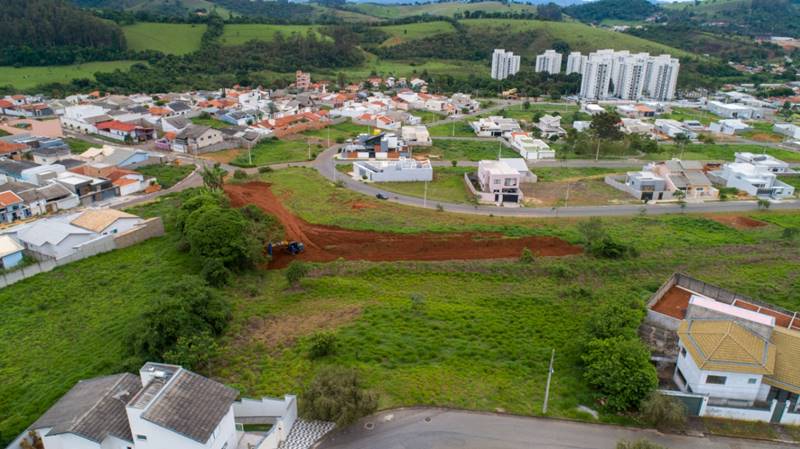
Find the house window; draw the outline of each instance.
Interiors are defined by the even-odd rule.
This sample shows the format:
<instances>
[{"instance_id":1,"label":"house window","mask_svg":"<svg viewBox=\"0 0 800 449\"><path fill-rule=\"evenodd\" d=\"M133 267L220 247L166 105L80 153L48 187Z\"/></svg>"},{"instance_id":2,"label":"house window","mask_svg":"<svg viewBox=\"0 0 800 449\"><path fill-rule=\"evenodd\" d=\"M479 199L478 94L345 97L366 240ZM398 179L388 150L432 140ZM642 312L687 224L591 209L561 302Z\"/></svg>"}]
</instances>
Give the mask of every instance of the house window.
<instances>
[{"instance_id":1,"label":"house window","mask_svg":"<svg viewBox=\"0 0 800 449\"><path fill-rule=\"evenodd\" d=\"M227 449L228 445L227 441L222 447L221 449Z\"/></svg>"},{"instance_id":2,"label":"house window","mask_svg":"<svg viewBox=\"0 0 800 449\"><path fill-rule=\"evenodd\" d=\"M757 382L757 378L749 378L748 380L748 384L756 384Z\"/></svg>"},{"instance_id":3,"label":"house window","mask_svg":"<svg viewBox=\"0 0 800 449\"><path fill-rule=\"evenodd\" d=\"M683 384L688 386L688 383L685 377L679 368L677 368L676 372L678 377Z\"/></svg>"},{"instance_id":4,"label":"house window","mask_svg":"<svg viewBox=\"0 0 800 449\"><path fill-rule=\"evenodd\" d=\"M681 352L681 356L685 358L687 353L687 352L685 347L681 347L680 354Z\"/></svg>"},{"instance_id":5,"label":"house window","mask_svg":"<svg viewBox=\"0 0 800 449\"><path fill-rule=\"evenodd\" d=\"M712 384L723 385L726 383L727 377L725 376L708 375L706 379L706 383L708 384Z\"/></svg>"},{"instance_id":6,"label":"house window","mask_svg":"<svg viewBox=\"0 0 800 449\"><path fill-rule=\"evenodd\" d=\"M147 441L147 436L139 434L137 434L136 437L137 440L140 441Z\"/></svg>"},{"instance_id":7,"label":"house window","mask_svg":"<svg viewBox=\"0 0 800 449\"><path fill-rule=\"evenodd\" d=\"M500 179L495 179L494 182L494 184L500 184L501 180L500 182Z\"/></svg>"}]
</instances>

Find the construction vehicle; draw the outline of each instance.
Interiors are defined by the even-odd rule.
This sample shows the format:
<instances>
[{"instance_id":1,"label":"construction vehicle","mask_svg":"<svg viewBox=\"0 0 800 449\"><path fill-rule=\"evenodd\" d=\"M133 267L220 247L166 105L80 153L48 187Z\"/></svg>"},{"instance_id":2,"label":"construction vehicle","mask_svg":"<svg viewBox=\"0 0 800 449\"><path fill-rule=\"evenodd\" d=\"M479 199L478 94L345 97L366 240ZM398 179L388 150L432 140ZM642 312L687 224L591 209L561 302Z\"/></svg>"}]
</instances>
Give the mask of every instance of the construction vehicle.
<instances>
[{"instance_id":1,"label":"construction vehicle","mask_svg":"<svg viewBox=\"0 0 800 449\"><path fill-rule=\"evenodd\" d=\"M304 252L305 248L303 243L298 241L282 241L274 243L270 242L267 247L267 252L269 256L272 256L274 251L277 250L283 249L284 252L291 255L297 255Z\"/></svg>"}]
</instances>

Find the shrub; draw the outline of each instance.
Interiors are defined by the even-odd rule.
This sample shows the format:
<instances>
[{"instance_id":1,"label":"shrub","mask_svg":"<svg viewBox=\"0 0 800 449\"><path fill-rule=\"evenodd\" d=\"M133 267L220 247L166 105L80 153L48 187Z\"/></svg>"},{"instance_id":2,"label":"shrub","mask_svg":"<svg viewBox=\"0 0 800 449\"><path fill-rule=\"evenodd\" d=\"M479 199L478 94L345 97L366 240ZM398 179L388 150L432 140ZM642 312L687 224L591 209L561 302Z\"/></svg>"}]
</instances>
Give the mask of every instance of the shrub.
<instances>
[{"instance_id":1,"label":"shrub","mask_svg":"<svg viewBox=\"0 0 800 449\"><path fill-rule=\"evenodd\" d=\"M605 303L596 309L588 323L588 331L591 339L604 339L616 337L635 338L640 324L645 315L645 311L641 304L637 302L633 302L628 304L618 300L614 300Z\"/></svg>"},{"instance_id":2,"label":"shrub","mask_svg":"<svg viewBox=\"0 0 800 449\"><path fill-rule=\"evenodd\" d=\"M525 263L528 264L533 263L535 259L533 254L531 250L529 248L525 247L522 251L519 259L521 263Z\"/></svg>"},{"instance_id":3,"label":"shrub","mask_svg":"<svg viewBox=\"0 0 800 449\"><path fill-rule=\"evenodd\" d=\"M335 353L337 342L335 334L328 332L322 332L312 335L310 339L309 356L312 359L317 359L331 355Z\"/></svg>"},{"instance_id":4,"label":"shrub","mask_svg":"<svg viewBox=\"0 0 800 449\"><path fill-rule=\"evenodd\" d=\"M297 287L302 279L307 275L309 270L306 264L298 260L294 260L288 265L285 275L287 280L292 287Z\"/></svg>"},{"instance_id":5,"label":"shrub","mask_svg":"<svg viewBox=\"0 0 800 449\"><path fill-rule=\"evenodd\" d=\"M258 240L249 232L249 224L241 212L235 209L210 205L205 205L190 214L187 218L185 224L185 237L190 247L190 254L204 259L211 258L219 259L227 268L239 268L251 265L259 261L262 255L262 248Z\"/></svg>"},{"instance_id":6,"label":"shrub","mask_svg":"<svg viewBox=\"0 0 800 449\"><path fill-rule=\"evenodd\" d=\"M761 209L769 209L771 202L768 200L763 199L759 199L757 202L758 208Z\"/></svg>"},{"instance_id":7,"label":"shrub","mask_svg":"<svg viewBox=\"0 0 800 449\"><path fill-rule=\"evenodd\" d=\"M456 167L458 165L458 161L456 160L451 160L451 165L452 167Z\"/></svg>"},{"instance_id":8,"label":"shrub","mask_svg":"<svg viewBox=\"0 0 800 449\"><path fill-rule=\"evenodd\" d=\"M793 240L800 236L800 228L796 227L788 227L783 229L781 236L782 239L787 240Z\"/></svg>"},{"instance_id":9,"label":"shrub","mask_svg":"<svg viewBox=\"0 0 800 449\"><path fill-rule=\"evenodd\" d=\"M209 367L209 362L218 356L220 352L219 346L213 336L208 332L202 332L197 334L180 336L172 349L164 353L164 362L180 365L188 369L195 370L203 370Z\"/></svg>"},{"instance_id":10,"label":"shrub","mask_svg":"<svg viewBox=\"0 0 800 449\"><path fill-rule=\"evenodd\" d=\"M436 211L439 212L443 212L444 210L444 208L442 204L438 204L437 202L436 207Z\"/></svg>"},{"instance_id":11,"label":"shrub","mask_svg":"<svg viewBox=\"0 0 800 449\"><path fill-rule=\"evenodd\" d=\"M597 339L590 341L582 357L585 367L584 376L588 383L604 396L607 408L614 413L629 410L639 405L646 396L657 387L658 381L655 369L650 363L650 352L637 338L614 337L607 339Z\"/></svg>"},{"instance_id":12,"label":"shrub","mask_svg":"<svg viewBox=\"0 0 800 449\"><path fill-rule=\"evenodd\" d=\"M422 313L425 308L425 299L423 295L419 293L414 293L410 296L411 306L411 310L416 313Z\"/></svg>"},{"instance_id":13,"label":"shrub","mask_svg":"<svg viewBox=\"0 0 800 449\"><path fill-rule=\"evenodd\" d=\"M684 430L687 420L687 410L683 402L674 397L663 395L656 391L652 391L642 403L640 407L642 416L647 423L661 430Z\"/></svg>"},{"instance_id":14,"label":"shrub","mask_svg":"<svg viewBox=\"0 0 800 449\"><path fill-rule=\"evenodd\" d=\"M226 268L224 263L220 259L214 258L208 258L204 263L200 274L211 286L220 287L228 284L232 273Z\"/></svg>"},{"instance_id":15,"label":"shrub","mask_svg":"<svg viewBox=\"0 0 800 449\"><path fill-rule=\"evenodd\" d=\"M589 220L578 224L578 231L582 234L585 252L595 257L611 259L620 259L638 256L638 252L634 247L617 242L607 233L600 219L595 216Z\"/></svg>"},{"instance_id":16,"label":"shrub","mask_svg":"<svg viewBox=\"0 0 800 449\"><path fill-rule=\"evenodd\" d=\"M352 423L362 417L372 413L377 409L377 396L363 388L358 373L352 369L337 367L326 367L318 373L301 397L303 416L310 419L336 422L337 426L342 427Z\"/></svg>"},{"instance_id":17,"label":"shrub","mask_svg":"<svg viewBox=\"0 0 800 449\"><path fill-rule=\"evenodd\" d=\"M272 167L268 166L260 166L262 167L258 167L258 172L263 174L264 173L269 173L274 171Z\"/></svg>"},{"instance_id":18,"label":"shrub","mask_svg":"<svg viewBox=\"0 0 800 449\"><path fill-rule=\"evenodd\" d=\"M236 169L233 175L234 179L245 179L249 176L247 174L244 170L238 169Z\"/></svg>"}]
</instances>

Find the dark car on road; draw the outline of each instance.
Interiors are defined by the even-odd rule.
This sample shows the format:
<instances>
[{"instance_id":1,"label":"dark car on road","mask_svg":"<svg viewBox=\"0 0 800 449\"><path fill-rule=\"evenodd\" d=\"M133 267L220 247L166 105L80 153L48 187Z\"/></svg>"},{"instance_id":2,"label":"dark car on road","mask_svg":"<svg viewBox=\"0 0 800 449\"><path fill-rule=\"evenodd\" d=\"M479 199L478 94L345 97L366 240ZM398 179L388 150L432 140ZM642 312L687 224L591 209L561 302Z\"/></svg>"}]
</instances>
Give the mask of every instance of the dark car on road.
<instances>
[{"instance_id":1,"label":"dark car on road","mask_svg":"<svg viewBox=\"0 0 800 449\"><path fill-rule=\"evenodd\" d=\"M389 198L390 197L383 193L378 193L377 195L376 193L376 198L380 199L381 200L388 200Z\"/></svg>"}]
</instances>

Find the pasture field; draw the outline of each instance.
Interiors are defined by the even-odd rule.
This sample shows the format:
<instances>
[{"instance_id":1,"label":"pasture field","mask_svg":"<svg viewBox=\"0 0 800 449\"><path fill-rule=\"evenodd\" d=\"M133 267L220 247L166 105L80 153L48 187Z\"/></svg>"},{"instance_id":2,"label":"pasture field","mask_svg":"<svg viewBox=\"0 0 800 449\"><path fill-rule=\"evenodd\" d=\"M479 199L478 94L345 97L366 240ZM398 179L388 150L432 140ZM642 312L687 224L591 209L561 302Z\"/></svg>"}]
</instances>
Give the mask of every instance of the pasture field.
<instances>
[{"instance_id":1,"label":"pasture field","mask_svg":"<svg viewBox=\"0 0 800 449\"><path fill-rule=\"evenodd\" d=\"M223 35L219 40L226 45L239 45L251 40L258 40L269 41L274 39L275 35L280 32L286 37L294 33L304 34L311 30L317 30L318 26L308 25L287 25L265 24L229 24L224 27Z\"/></svg>"},{"instance_id":2,"label":"pasture field","mask_svg":"<svg viewBox=\"0 0 800 449\"><path fill-rule=\"evenodd\" d=\"M146 176L150 176L155 177L162 188L166 189L173 186L185 178L194 170L196 166L192 164L177 165L171 164L155 164L140 167L136 169L136 171Z\"/></svg>"},{"instance_id":3,"label":"pasture field","mask_svg":"<svg viewBox=\"0 0 800 449\"><path fill-rule=\"evenodd\" d=\"M452 203L469 203L473 201L465 185L464 176L465 172L475 171L475 167L434 167L434 180L429 182L427 188L427 198L430 204L434 204L438 201ZM375 184L375 187L392 192L416 197L423 198L425 194L425 182L393 182Z\"/></svg>"},{"instance_id":4,"label":"pasture field","mask_svg":"<svg viewBox=\"0 0 800 449\"><path fill-rule=\"evenodd\" d=\"M42 84L59 82L60 83L67 83L74 79L94 79L94 74L98 72L110 72L118 69L125 70L139 61L104 61L62 66L47 66L11 67L0 67L0 86L10 85L17 89L29 89Z\"/></svg>"},{"instance_id":5,"label":"pasture field","mask_svg":"<svg viewBox=\"0 0 800 449\"><path fill-rule=\"evenodd\" d=\"M322 147L317 144L312 144L308 145L304 139L284 140L272 139L268 139L259 143L249 151L245 149L240 151L238 155L231 162L232 165L244 167L268 165L279 163L305 161L309 160L308 153L310 146L311 156L312 160Z\"/></svg>"},{"instance_id":6,"label":"pasture field","mask_svg":"<svg viewBox=\"0 0 800 449\"><path fill-rule=\"evenodd\" d=\"M127 42L128 48L135 51L156 50L166 54L180 55L190 53L199 49L202 36L206 29L206 24L183 24L161 23L138 23L122 28Z\"/></svg>"},{"instance_id":7,"label":"pasture field","mask_svg":"<svg viewBox=\"0 0 800 449\"><path fill-rule=\"evenodd\" d=\"M407 41L408 40L419 39L433 36L438 34L456 31L451 23L442 21L435 21L431 22L422 22L400 25L392 25L379 27L381 30L392 36L381 45L387 46L396 45Z\"/></svg>"},{"instance_id":8,"label":"pasture field","mask_svg":"<svg viewBox=\"0 0 800 449\"><path fill-rule=\"evenodd\" d=\"M503 145L499 141L487 140L448 140L434 139L432 147L419 147L415 149L415 154L427 154L431 159L436 160L453 161L451 160L469 161L492 160L497 158L499 153L503 157L519 157L518 153Z\"/></svg>"},{"instance_id":9,"label":"pasture field","mask_svg":"<svg viewBox=\"0 0 800 449\"><path fill-rule=\"evenodd\" d=\"M484 2L468 3L453 2L445 3L430 3L418 5L383 5L371 3L361 3L349 5L350 9L375 17L390 19L406 17L427 14L437 16L448 16L452 17L456 14L462 14L467 11L502 12L536 12L535 6L524 4L508 4L497 1L482 1Z\"/></svg>"},{"instance_id":10,"label":"pasture field","mask_svg":"<svg viewBox=\"0 0 800 449\"><path fill-rule=\"evenodd\" d=\"M551 391L550 413L554 416L587 419L574 410L578 404L594 404L594 398L583 379L579 358L582 352L581 335L595 308L608 301L646 300L674 270L795 310L800 307L796 274L800 266L799 244L780 239L783 227L800 226L800 214L770 211L746 214L770 225L739 231L699 215L644 216L603 219L606 229L616 238L639 249L641 257L631 260L600 260L581 255L562 258L535 257L534 263L506 261L368 263L339 261L315 266L298 289L288 289L282 270L255 270L243 273L220 292L234 301L234 317L228 332L220 339L222 354L207 374L240 390L244 397L301 393L316 372L328 364L358 367L367 385L379 395L381 408L408 405L434 405L535 415L540 413L549 352L556 348L555 375ZM129 345L142 313L159 289L177 277L200 271L193 257L178 251L176 236L167 218L167 235L135 246L75 262L0 290L0 305L8 316L0 324L0 428L5 443L20 432L80 379L137 369L143 361L130 356ZM521 219L460 215L389 204L330 184L311 169L292 168L262 175L290 210L311 223L393 232L494 231L506 236L553 235L578 244L577 219ZM335 354L315 361L308 357L309 337L322 329L335 333L338 342ZM144 216L169 215L176 205L170 197L132 211ZM631 419L602 413L600 420L631 423Z\"/></svg>"}]
</instances>

